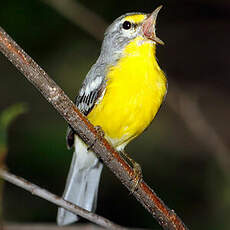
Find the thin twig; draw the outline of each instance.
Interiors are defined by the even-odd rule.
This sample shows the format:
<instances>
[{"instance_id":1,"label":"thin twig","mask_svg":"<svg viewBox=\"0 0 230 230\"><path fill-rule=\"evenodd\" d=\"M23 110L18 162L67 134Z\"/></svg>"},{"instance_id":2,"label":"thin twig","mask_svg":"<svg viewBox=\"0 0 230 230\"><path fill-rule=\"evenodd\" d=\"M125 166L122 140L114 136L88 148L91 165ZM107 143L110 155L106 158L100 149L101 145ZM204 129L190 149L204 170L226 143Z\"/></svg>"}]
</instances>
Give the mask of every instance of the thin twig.
<instances>
[{"instance_id":1,"label":"thin twig","mask_svg":"<svg viewBox=\"0 0 230 230\"><path fill-rule=\"evenodd\" d=\"M32 223L5 223L4 221L4 230L100 230L104 229L104 228L91 224L87 223L74 225L70 226L63 226L61 227L51 223L38 223L40 224ZM132 228L129 230L147 230L149 229L137 228Z\"/></svg>"},{"instance_id":2,"label":"thin twig","mask_svg":"<svg viewBox=\"0 0 230 230\"><path fill-rule=\"evenodd\" d=\"M128 229L115 224L107 219L98 215L88 211L82 208L55 195L44 189L43 189L36 185L24 179L13 174L12 174L6 170L1 168L0 171L0 176L5 180L26 190L32 193L32 194L42 198L52 203L62 207L71 212L74 214L79 215L86 219L90 220L92 222L108 229L121 230L126 230Z\"/></svg>"},{"instance_id":3,"label":"thin twig","mask_svg":"<svg viewBox=\"0 0 230 230\"><path fill-rule=\"evenodd\" d=\"M52 223L38 223L40 224L34 223L10 223L4 222L4 229L2 230L104 230L104 228L91 224L87 223L83 224L79 224L70 226L63 226L61 227L56 225ZM133 228L132 230L134 230ZM139 230L141 230L140 228Z\"/></svg>"},{"instance_id":4,"label":"thin twig","mask_svg":"<svg viewBox=\"0 0 230 230\"><path fill-rule=\"evenodd\" d=\"M133 170L112 146L99 134L91 123L87 119L77 108L64 92L30 56L24 52L8 34L0 27L0 50L22 73L41 93L69 124L83 140L88 146L92 146L92 150L96 153L98 157L102 159L104 163L128 189L131 192L135 184L135 175ZM136 198L154 217L165 230L183 230L187 229L181 220L174 211L169 209L148 185L142 180L138 185L136 190L132 193Z\"/></svg>"},{"instance_id":5,"label":"thin twig","mask_svg":"<svg viewBox=\"0 0 230 230\"><path fill-rule=\"evenodd\" d=\"M180 116L184 123L197 139L202 142L209 152L211 152L216 159L223 171L228 174L230 170L230 160L229 153L230 155L230 150L212 126L203 115L199 107L195 101L183 90L178 87L176 83L171 81L169 89L169 94L166 102L169 106L176 114ZM94 15L90 23L96 28L102 28L102 31L104 31L107 24L103 19L88 9L81 5L75 1L71 0L42 0L51 6L55 9L60 13L68 18L71 22L87 31L97 39L102 40L103 38L103 33L100 35L92 30L90 28L85 22L85 18L88 18L88 15ZM184 105L182 109L182 104Z\"/></svg>"},{"instance_id":6,"label":"thin twig","mask_svg":"<svg viewBox=\"0 0 230 230\"><path fill-rule=\"evenodd\" d=\"M95 38L98 40L102 40L104 36L104 32L107 26L107 23L100 17L77 1L69 0L41 0L55 9L61 14L63 15L71 21L73 22L77 22L78 26L79 26L90 34Z\"/></svg>"},{"instance_id":7,"label":"thin twig","mask_svg":"<svg viewBox=\"0 0 230 230\"><path fill-rule=\"evenodd\" d=\"M230 170L230 151L221 138L214 129L208 122L200 110L198 105L196 101L194 100L186 93L173 83L170 88L171 88L170 96L168 99L168 104L172 110L176 113L182 118L186 125L198 140L202 141L209 152L213 153L222 169L225 173L229 174Z\"/></svg>"}]
</instances>

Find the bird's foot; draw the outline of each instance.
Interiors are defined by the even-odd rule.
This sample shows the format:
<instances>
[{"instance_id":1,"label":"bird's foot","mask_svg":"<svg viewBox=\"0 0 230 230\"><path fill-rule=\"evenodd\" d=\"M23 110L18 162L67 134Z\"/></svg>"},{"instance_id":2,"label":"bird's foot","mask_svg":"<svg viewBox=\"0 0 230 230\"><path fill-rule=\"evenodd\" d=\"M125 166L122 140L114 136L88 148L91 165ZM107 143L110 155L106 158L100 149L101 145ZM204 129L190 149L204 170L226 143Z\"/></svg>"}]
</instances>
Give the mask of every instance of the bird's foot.
<instances>
[{"instance_id":1,"label":"bird's foot","mask_svg":"<svg viewBox=\"0 0 230 230\"><path fill-rule=\"evenodd\" d=\"M104 132L100 126L95 126L95 129L99 137L95 138L95 139L92 144L88 146L87 150L90 151L88 150L92 150L92 148L95 144L98 139L99 139L99 140L105 136Z\"/></svg>"},{"instance_id":2,"label":"bird's foot","mask_svg":"<svg viewBox=\"0 0 230 230\"><path fill-rule=\"evenodd\" d=\"M123 151L121 152L123 156L125 156L132 165L132 166L134 173L134 184L131 190L131 194L136 190L143 177L142 172L142 170L140 164L136 162L130 157L129 156L126 152Z\"/></svg>"},{"instance_id":3,"label":"bird's foot","mask_svg":"<svg viewBox=\"0 0 230 230\"><path fill-rule=\"evenodd\" d=\"M95 127L97 134L101 137L99 138L103 138L105 135L105 134L101 127L99 126L95 126Z\"/></svg>"},{"instance_id":4,"label":"bird's foot","mask_svg":"<svg viewBox=\"0 0 230 230\"><path fill-rule=\"evenodd\" d=\"M134 181L135 183L131 191L131 194L134 193L134 192L137 188L143 177L142 170L142 169L139 163L138 163L134 161L134 162L131 163L133 164L134 176L135 176Z\"/></svg>"}]
</instances>

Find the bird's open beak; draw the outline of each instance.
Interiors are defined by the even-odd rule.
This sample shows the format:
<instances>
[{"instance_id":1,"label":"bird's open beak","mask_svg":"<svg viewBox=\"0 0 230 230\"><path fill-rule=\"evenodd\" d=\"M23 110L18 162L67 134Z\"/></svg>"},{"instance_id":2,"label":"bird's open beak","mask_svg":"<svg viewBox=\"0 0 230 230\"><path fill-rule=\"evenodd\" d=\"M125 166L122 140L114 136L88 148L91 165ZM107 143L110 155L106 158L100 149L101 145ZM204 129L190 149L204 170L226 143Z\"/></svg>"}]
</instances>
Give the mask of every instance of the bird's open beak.
<instances>
[{"instance_id":1,"label":"bird's open beak","mask_svg":"<svg viewBox=\"0 0 230 230\"><path fill-rule=\"evenodd\" d=\"M152 12L144 21L142 25L142 31L146 38L150 39L150 40L154 41L159 44L164 45L164 42L156 36L156 30L155 32L156 22L157 16L159 12L162 7L162 5L161 5Z\"/></svg>"}]
</instances>

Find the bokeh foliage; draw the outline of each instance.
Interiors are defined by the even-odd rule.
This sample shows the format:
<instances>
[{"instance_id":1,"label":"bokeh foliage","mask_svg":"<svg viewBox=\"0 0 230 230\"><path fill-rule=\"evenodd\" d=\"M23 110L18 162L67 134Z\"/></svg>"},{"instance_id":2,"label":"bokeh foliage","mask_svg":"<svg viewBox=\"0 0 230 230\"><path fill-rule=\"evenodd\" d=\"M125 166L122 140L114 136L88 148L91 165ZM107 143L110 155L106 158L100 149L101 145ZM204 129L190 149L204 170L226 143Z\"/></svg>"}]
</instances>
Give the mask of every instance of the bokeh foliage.
<instances>
[{"instance_id":1,"label":"bokeh foliage","mask_svg":"<svg viewBox=\"0 0 230 230\"><path fill-rule=\"evenodd\" d=\"M0 167L6 167L5 162L6 156L7 158L8 148L8 141L7 143L8 137L8 129L12 122L20 115L26 112L28 110L27 109L26 105L22 103L17 103L19 104L15 104L3 110L0 114ZM0 180L0 219L2 222L3 218L3 212L2 214L3 206L3 186L4 182L1 178Z\"/></svg>"}]
</instances>

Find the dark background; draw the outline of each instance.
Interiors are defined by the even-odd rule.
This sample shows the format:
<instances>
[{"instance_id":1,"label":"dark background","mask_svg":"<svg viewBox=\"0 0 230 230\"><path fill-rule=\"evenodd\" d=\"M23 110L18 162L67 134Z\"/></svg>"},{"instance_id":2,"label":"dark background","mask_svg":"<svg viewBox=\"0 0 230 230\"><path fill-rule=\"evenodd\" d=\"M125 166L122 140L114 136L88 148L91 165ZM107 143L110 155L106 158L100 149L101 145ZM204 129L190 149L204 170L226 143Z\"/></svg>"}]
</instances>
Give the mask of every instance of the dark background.
<instances>
[{"instance_id":1,"label":"dark background","mask_svg":"<svg viewBox=\"0 0 230 230\"><path fill-rule=\"evenodd\" d=\"M223 161L222 149L210 139L211 132L197 131L202 137L191 131L182 118L168 103L173 92L170 86L177 85L191 100L195 101L206 122L218 135L229 150L229 124L230 108L229 104L230 62L230 4L229 0L139 1L78 1L83 5L103 18L109 23L122 14L128 12L136 11L151 12L161 4L165 5L158 18L157 30L158 36L167 44L163 47L158 47L157 56L161 66L168 76L169 86L168 96L156 119L147 131L128 146L127 150L135 160L141 164L145 180L158 194L170 208L174 209L190 229L230 229L230 180L228 168L222 162L229 163L229 151L223 153L228 156ZM65 141L66 123L6 58L0 55L0 110L18 102L26 102L30 110L26 114L19 117L12 125L9 131L7 165L11 171L59 195L62 193L71 158L71 151L66 150ZM101 43L42 1L34 0L10 0L1 2L0 13L0 24L31 57L35 59L74 101L82 81L99 54ZM150 215L128 192L106 167L103 172L99 194L97 213L106 217L122 225L137 227L160 228ZM10 184L5 183L3 208L5 220L16 222L55 222L57 207L41 199L35 197L25 191ZM192 127L200 121L195 118L188 121ZM178 112L190 110L182 106ZM82 20L89 20L87 16L82 15ZM180 105L180 100L175 100L176 106Z\"/></svg>"}]
</instances>

